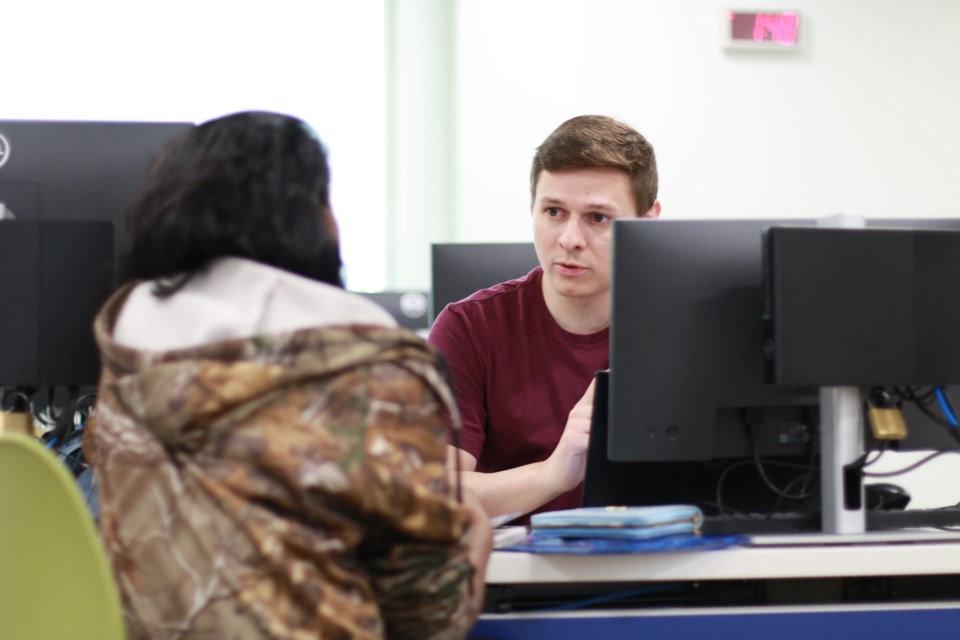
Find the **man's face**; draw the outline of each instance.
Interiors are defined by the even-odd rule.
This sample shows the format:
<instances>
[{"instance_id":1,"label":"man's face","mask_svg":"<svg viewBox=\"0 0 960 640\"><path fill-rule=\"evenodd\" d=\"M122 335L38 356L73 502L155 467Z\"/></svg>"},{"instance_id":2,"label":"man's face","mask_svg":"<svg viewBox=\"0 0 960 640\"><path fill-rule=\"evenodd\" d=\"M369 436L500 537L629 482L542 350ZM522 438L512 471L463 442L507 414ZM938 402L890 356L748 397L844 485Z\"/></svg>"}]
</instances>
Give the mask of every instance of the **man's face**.
<instances>
[{"instance_id":1,"label":"man's face","mask_svg":"<svg viewBox=\"0 0 960 640\"><path fill-rule=\"evenodd\" d=\"M611 255L612 221L618 218L630 218L639 216L628 173L616 168L578 168L555 171L542 171L537 182L532 211L535 248L544 273L544 294L548 301L575 297L585 303L608 304L611 276ZM660 206L656 205L647 215L656 216Z\"/></svg>"}]
</instances>

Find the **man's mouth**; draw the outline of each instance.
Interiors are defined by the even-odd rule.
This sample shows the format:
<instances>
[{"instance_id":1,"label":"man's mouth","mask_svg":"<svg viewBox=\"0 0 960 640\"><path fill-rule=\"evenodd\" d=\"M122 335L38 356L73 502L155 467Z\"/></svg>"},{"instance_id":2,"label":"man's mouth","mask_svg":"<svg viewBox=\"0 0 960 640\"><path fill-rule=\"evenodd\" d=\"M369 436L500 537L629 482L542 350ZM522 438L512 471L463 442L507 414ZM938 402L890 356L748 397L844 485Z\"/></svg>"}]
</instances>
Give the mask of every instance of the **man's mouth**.
<instances>
[{"instance_id":1,"label":"man's mouth","mask_svg":"<svg viewBox=\"0 0 960 640\"><path fill-rule=\"evenodd\" d=\"M587 271L587 267L574 263L556 262L554 264L556 271L562 275L569 276L577 276Z\"/></svg>"}]
</instances>

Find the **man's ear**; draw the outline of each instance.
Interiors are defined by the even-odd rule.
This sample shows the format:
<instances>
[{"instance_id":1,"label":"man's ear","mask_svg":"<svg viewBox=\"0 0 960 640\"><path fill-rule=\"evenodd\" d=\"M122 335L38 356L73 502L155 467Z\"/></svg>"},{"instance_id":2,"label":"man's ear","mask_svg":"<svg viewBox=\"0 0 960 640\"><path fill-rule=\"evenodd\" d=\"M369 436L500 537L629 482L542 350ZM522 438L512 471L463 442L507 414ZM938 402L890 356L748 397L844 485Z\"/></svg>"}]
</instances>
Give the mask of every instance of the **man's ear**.
<instances>
[{"instance_id":1,"label":"man's ear","mask_svg":"<svg viewBox=\"0 0 960 640\"><path fill-rule=\"evenodd\" d=\"M655 200L652 206L642 217L645 218L659 218L661 210L661 206L659 200Z\"/></svg>"}]
</instances>

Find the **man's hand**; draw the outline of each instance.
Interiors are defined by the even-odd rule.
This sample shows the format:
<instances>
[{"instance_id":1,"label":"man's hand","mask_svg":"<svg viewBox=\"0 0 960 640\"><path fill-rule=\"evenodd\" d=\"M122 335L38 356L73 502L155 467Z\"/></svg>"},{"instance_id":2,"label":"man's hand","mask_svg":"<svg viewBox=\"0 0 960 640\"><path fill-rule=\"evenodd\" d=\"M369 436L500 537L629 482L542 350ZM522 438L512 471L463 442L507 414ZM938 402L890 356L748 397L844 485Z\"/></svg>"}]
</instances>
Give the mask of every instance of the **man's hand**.
<instances>
[{"instance_id":1,"label":"man's hand","mask_svg":"<svg viewBox=\"0 0 960 640\"><path fill-rule=\"evenodd\" d=\"M595 378L590 384L581 398L570 412L562 435L554 451L546 461L547 469L555 486L562 492L572 489L578 485L584 478L586 458L593 408Z\"/></svg>"},{"instance_id":2,"label":"man's hand","mask_svg":"<svg viewBox=\"0 0 960 640\"><path fill-rule=\"evenodd\" d=\"M595 382L591 382L582 397L568 414L568 419L560 439L552 454L545 460L493 473L476 472L477 459L467 452L448 445L448 467L452 472L456 467L456 458L459 457L464 485L474 490L481 503L491 517L512 512L528 513L576 486L583 481L592 414Z\"/></svg>"}]
</instances>

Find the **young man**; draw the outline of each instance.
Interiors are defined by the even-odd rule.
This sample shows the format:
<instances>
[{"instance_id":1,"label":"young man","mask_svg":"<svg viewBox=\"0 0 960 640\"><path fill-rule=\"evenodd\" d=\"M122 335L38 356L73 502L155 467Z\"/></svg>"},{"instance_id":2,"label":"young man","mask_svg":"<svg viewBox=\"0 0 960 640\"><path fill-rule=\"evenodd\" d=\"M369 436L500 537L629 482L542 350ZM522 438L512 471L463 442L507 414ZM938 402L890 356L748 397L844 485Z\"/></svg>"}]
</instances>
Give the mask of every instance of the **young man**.
<instances>
[{"instance_id":1,"label":"young man","mask_svg":"<svg viewBox=\"0 0 960 640\"><path fill-rule=\"evenodd\" d=\"M619 218L658 217L660 210L657 194L658 176L653 148L643 136L627 125L608 116L579 116L562 123L537 149L531 169L532 216L535 248L541 265L527 275L478 292L442 311L432 328L428 340L441 349L451 364L463 426L458 446L449 447L451 463L458 457L467 485L475 490L490 515L579 507L592 405L594 373L609 367L609 341L612 221Z\"/></svg>"}]
</instances>

